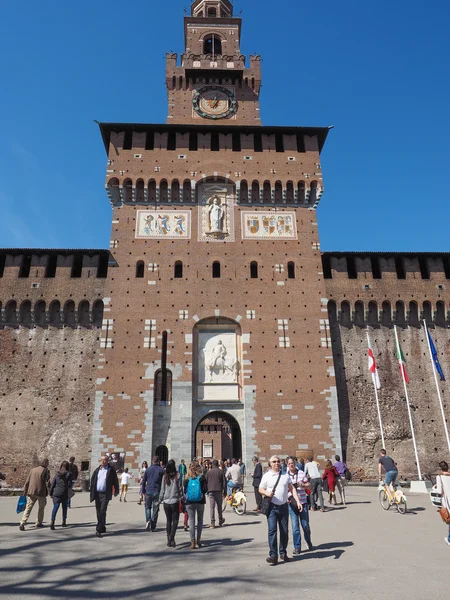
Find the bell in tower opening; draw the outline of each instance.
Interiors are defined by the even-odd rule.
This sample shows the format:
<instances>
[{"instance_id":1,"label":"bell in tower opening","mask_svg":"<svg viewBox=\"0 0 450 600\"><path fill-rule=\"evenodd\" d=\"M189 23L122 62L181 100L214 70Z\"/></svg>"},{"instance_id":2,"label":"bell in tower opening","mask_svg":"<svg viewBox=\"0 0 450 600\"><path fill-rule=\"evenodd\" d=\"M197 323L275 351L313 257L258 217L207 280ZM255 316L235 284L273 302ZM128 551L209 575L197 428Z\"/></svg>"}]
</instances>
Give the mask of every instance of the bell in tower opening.
<instances>
[{"instance_id":1,"label":"bell in tower opening","mask_svg":"<svg viewBox=\"0 0 450 600\"><path fill-rule=\"evenodd\" d=\"M233 16L233 5L227 0L196 0L192 5L191 11L192 16L199 18L225 18Z\"/></svg>"}]
</instances>

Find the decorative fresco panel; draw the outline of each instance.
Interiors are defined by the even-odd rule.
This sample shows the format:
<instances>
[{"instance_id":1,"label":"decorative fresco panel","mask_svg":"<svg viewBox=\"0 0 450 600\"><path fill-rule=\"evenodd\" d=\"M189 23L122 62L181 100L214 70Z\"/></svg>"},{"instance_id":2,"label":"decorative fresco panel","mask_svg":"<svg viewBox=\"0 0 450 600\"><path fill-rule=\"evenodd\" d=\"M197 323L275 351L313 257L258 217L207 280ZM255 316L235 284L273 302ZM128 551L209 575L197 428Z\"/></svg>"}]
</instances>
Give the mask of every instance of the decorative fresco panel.
<instances>
[{"instance_id":1,"label":"decorative fresco panel","mask_svg":"<svg viewBox=\"0 0 450 600\"><path fill-rule=\"evenodd\" d=\"M295 212L241 212L242 224L242 239L297 239L296 216Z\"/></svg>"},{"instance_id":2,"label":"decorative fresco panel","mask_svg":"<svg viewBox=\"0 0 450 600\"><path fill-rule=\"evenodd\" d=\"M190 211L185 211L163 210L157 211L137 210L136 232L135 237L139 239L158 238L174 239L185 238L191 239L191 215Z\"/></svg>"}]
</instances>

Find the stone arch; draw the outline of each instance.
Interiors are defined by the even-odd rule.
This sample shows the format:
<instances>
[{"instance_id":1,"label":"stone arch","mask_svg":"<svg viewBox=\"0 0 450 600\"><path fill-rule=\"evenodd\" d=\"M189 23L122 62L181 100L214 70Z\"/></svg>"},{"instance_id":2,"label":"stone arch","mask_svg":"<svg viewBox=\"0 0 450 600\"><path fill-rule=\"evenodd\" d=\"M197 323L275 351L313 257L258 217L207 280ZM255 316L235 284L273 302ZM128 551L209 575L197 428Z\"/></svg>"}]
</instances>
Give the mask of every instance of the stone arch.
<instances>
[{"instance_id":1,"label":"stone arch","mask_svg":"<svg viewBox=\"0 0 450 600\"><path fill-rule=\"evenodd\" d=\"M75 316L75 305L73 300L69 300L65 303L63 311L63 319L64 325L71 327L75 327L76 323Z\"/></svg>"},{"instance_id":2,"label":"stone arch","mask_svg":"<svg viewBox=\"0 0 450 600\"><path fill-rule=\"evenodd\" d=\"M299 181L297 186L298 198L298 202L301 203L305 203L306 199L305 181Z\"/></svg>"},{"instance_id":3,"label":"stone arch","mask_svg":"<svg viewBox=\"0 0 450 600\"><path fill-rule=\"evenodd\" d=\"M205 459L211 457L205 455L210 453L211 444L213 457L220 461L224 458L234 458L238 459L243 456L242 435L241 427L236 417L226 410L210 410L203 416L202 416L195 427L194 454L197 458ZM206 447L208 447L208 451L206 453Z\"/></svg>"},{"instance_id":4,"label":"stone arch","mask_svg":"<svg viewBox=\"0 0 450 600\"><path fill-rule=\"evenodd\" d=\"M19 314L19 320L21 325L30 326L32 323L32 317L31 302L30 300L26 300L21 303Z\"/></svg>"},{"instance_id":5,"label":"stone arch","mask_svg":"<svg viewBox=\"0 0 450 600\"><path fill-rule=\"evenodd\" d=\"M436 305L435 322L437 327L446 327L446 312L445 303L442 301L438 301Z\"/></svg>"},{"instance_id":6,"label":"stone arch","mask_svg":"<svg viewBox=\"0 0 450 600\"><path fill-rule=\"evenodd\" d=\"M406 326L405 310L405 306L403 301L399 300L396 302L395 315L395 325L402 327Z\"/></svg>"},{"instance_id":7,"label":"stone arch","mask_svg":"<svg viewBox=\"0 0 450 600\"><path fill-rule=\"evenodd\" d=\"M49 308L49 323L54 326L59 326L61 323L61 308L60 301L58 300L53 300L50 305Z\"/></svg>"},{"instance_id":8,"label":"stone arch","mask_svg":"<svg viewBox=\"0 0 450 600\"><path fill-rule=\"evenodd\" d=\"M286 185L286 202L290 204L294 203L294 186L292 181L288 181Z\"/></svg>"},{"instance_id":9,"label":"stone arch","mask_svg":"<svg viewBox=\"0 0 450 600\"><path fill-rule=\"evenodd\" d=\"M283 189L281 181L276 181L275 184L275 203L278 204L282 204L283 202Z\"/></svg>"},{"instance_id":10,"label":"stone arch","mask_svg":"<svg viewBox=\"0 0 450 600\"><path fill-rule=\"evenodd\" d=\"M11 300L9 301L8 301L5 307L5 324L8 325L13 325L17 324L17 304L16 300Z\"/></svg>"},{"instance_id":11,"label":"stone arch","mask_svg":"<svg viewBox=\"0 0 450 600\"><path fill-rule=\"evenodd\" d=\"M246 204L248 203L249 197L249 193L248 184L246 180L242 180L244 181L241 181L240 192L240 202Z\"/></svg>"},{"instance_id":12,"label":"stone arch","mask_svg":"<svg viewBox=\"0 0 450 600\"><path fill-rule=\"evenodd\" d=\"M81 300L78 306L78 324L83 327L86 327L90 325L90 308L88 300Z\"/></svg>"},{"instance_id":13,"label":"stone arch","mask_svg":"<svg viewBox=\"0 0 450 600\"><path fill-rule=\"evenodd\" d=\"M39 326L45 326L46 324L46 304L44 300L40 300L35 303L34 310L34 316L35 324Z\"/></svg>"},{"instance_id":14,"label":"stone arch","mask_svg":"<svg viewBox=\"0 0 450 600\"><path fill-rule=\"evenodd\" d=\"M115 206L121 204L120 191L119 186L119 182L118 178L114 177L108 181L107 188L107 192L112 204Z\"/></svg>"},{"instance_id":15,"label":"stone arch","mask_svg":"<svg viewBox=\"0 0 450 600\"><path fill-rule=\"evenodd\" d=\"M378 305L376 301L370 301L368 305L368 317L367 322L369 326L373 327L377 327L379 324Z\"/></svg>"},{"instance_id":16,"label":"stone arch","mask_svg":"<svg viewBox=\"0 0 450 600\"><path fill-rule=\"evenodd\" d=\"M167 180L163 179L160 183L159 190L159 198L160 202L168 202L168 184Z\"/></svg>"},{"instance_id":17,"label":"stone arch","mask_svg":"<svg viewBox=\"0 0 450 600\"><path fill-rule=\"evenodd\" d=\"M309 197L309 201L311 204L315 204L318 198L318 183L316 180L312 180L310 184Z\"/></svg>"},{"instance_id":18,"label":"stone arch","mask_svg":"<svg viewBox=\"0 0 450 600\"><path fill-rule=\"evenodd\" d=\"M423 303L422 314L422 318L425 320L428 327L433 326L432 306L430 301L424 301Z\"/></svg>"},{"instance_id":19,"label":"stone arch","mask_svg":"<svg viewBox=\"0 0 450 600\"><path fill-rule=\"evenodd\" d=\"M186 203L191 203L192 201L192 194L191 181L189 180L184 180L183 187L183 202Z\"/></svg>"},{"instance_id":20,"label":"stone arch","mask_svg":"<svg viewBox=\"0 0 450 600\"><path fill-rule=\"evenodd\" d=\"M386 327L391 327L392 325L392 314L391 303L388 301L384 301L382 304L382 309L381 324Z\"/></svg>"},{"instance_id":21,"label":"stone arch","mask_svg":"<svg viewBox=\"0 0 450 600\"><path fill-rule=\"evenodd\" d=\"M103 300L99 299L98 299L94 302L92 312L92 322L95 327L101 327L103 323L104 308L104 304Z\"/></svg>"},{"instance_id":22,"label":"stone arch","mask_svg":"<svg viewBox=\"0 0 450 600\"><path fill-rule=\"evenodd\" d=\"M252 203L255 203L260 201L260 188L259 181L255 180L252 183L251 199Z\"/></svg>"},{"instance_id":23,"label":"stone arch","mask_svg":"<svg viewBox=\"0 0 450 600\"><path fill-rule=\"evenodd\" d=\"M136 202L140 203L144 203L145 201L145 185L144 180L141 178L137 180L136 185Z\"/></svg>"},{"instance_id":24,"label":"stone arch","mask_svg":"<svg viewBox=\"0 0 450 600\"><path fill-rule=\"evenodd\" d=\"M126 178L123 183L124 202L127 203L131 203L133 200L133 184L131 179L130 178Z\"/></svg>"},{"instance_id":25,"label":"stone arch","mask_svg":"<svg viewBox=\"0 0 450 600\"><path fill-rule=\"evenodd\" d=\"M180 188L180 184L177 178L172 181L171 192L171 196L172 202L178 203L181 201Z\"/></svg>"},{"instance_id":26,"label":"stone arch","mask_svg":"<svg viewBox=\"0 0 450 600\"><path fill-rule=\"evenodd\" d=\"M157 193L156 183L155 179L150 179L148 183L148 202L151 203L156 203L157 199L157 196L156 191Z\"/></svg>"},{"instance_id":27,"label":"stone arch","mask_svg":"<svg viewBox=\"0 0 450 600\"><path fill-rule=\"evenodd\" d=\"M418 306L417 302L413 301L412 300L409 304L408 321L408 325L411 327L420 327L419 316Z\"/></svg>"},{"instance_id":28,"label":"stone arch","mask_svg":"<svg viewBox=\"0 0 450 600\"><path fill-rule=\"evenodd\" d=\"M263 199L264 203L270 203L272 200L271 188L271 184L270 181L266 180L263 185Z\"/></svg>"},{"instance_id":29,"label":"stone arch","mask_svg":"<svg viewBox=\"0 0 450 600\"><path fill-rule=\"evenodd\" d=\"M363 302L359 300L355 302L354 309L354 323L356 327L363 328L365 327L365 323L364 304Z\"/></svg>"},{"instance_id":30,"label":"stone arch","mask_svg":"<svg viewBox=\"0 0 450 600\"><path fill-rule=\"evenodd\" d=\"M352 324L351 314L350 303L346 300L342 302L341 301L340 322L341 326L343 327L350 328Z\"/></svg>"}]
</instances>

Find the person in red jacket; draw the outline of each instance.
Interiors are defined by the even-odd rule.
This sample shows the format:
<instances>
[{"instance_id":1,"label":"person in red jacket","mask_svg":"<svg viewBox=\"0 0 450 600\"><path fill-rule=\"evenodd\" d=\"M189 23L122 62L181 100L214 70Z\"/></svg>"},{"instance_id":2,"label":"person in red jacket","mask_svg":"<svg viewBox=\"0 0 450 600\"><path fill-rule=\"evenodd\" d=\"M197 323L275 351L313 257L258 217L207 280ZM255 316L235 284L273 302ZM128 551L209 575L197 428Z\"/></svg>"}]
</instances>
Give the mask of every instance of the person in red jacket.
<instances>
[{"instance_id":1,"label":"person in red jacket","mask_svg":"<svg viewBox=\"0 0 450 600\"><path fill-rule=\"evenodd\" d=\"M332 463L329 459L326 463L325 469L322 478L324 481L327 480L329 491L329 501L331 505L333 497L335 506L337 503L335 491L336 486L336 482L339 475L336 469L332 464Z\"/></svg>"}]
</instances>

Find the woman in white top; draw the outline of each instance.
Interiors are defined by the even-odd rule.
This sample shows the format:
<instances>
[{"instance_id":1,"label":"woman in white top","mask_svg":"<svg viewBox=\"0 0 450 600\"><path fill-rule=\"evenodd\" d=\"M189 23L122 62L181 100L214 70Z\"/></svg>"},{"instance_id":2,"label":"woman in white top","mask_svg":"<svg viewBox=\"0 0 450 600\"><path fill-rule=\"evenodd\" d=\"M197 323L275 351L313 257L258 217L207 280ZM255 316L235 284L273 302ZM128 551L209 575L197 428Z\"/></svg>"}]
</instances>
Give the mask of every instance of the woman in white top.
<instances>
[{"instance_id":1,"label":"woman in white top","mask_svg":"<svg viewBox=\"0 0 450 600\"><path fill-rule=\"evenodd\" d=\"M437 478L436 484L438 493L441 494L442 500L442 507L446 507L450 512L450 475L449 468L447 462L443 461L438 464L441 470L441 474ZM450 547L450 524L448 527L448 536L444 540Z\"/></svg>"}]
</instances>

